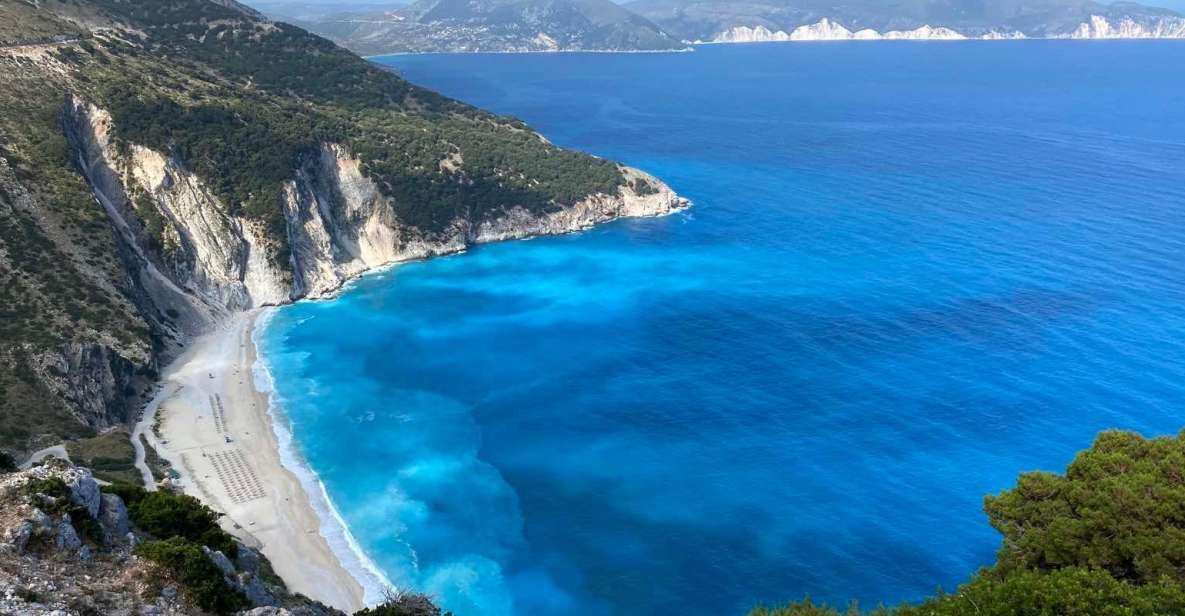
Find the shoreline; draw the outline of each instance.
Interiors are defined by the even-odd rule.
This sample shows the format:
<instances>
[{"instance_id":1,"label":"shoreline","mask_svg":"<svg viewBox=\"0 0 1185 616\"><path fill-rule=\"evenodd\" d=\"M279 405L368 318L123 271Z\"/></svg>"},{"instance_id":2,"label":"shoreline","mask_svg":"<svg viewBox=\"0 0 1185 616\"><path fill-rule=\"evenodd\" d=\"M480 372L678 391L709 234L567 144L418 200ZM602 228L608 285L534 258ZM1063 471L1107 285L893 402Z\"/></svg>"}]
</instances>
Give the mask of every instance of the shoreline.
<instances>
[{"instance_id":1,"label":"shoreline","mask_svg":"<svg viewBox=\"0 0 1185 616\"><path fill-rule=\"evenodd\" d=\"M259 351L258 336L272 316L277 307L264 308L249 327L248 337L254 358L249 367L254 389L268 398L267 415L275 437L277 450L282 466L299 481L312 508L320 521L319 533L325 539L338 563L362 588L364 605L376 605L385 599L386 591L395 587L386 576L370 558L354 536L329 495L324 483L300 452L288 420L274 388L274 380Z\"/></svg>"},{"instance_id":2,"label":"shoreline","mask_svg":"<svg viewBox=\"0 0 1185 616\"><path fill-rule=\"evenodd\" d=\"M657 54L690 53L695 51L695 44L691 43L686 47L679 49L631 50L563 49L541 50L505 50L475 51L407 51L360 55L363 59L372 60L378 58L400 56L445 55L509 55L532 54Z\"/></svg>"},{"instance_id":3,"label":"shoreline","mask_svg":"<svg viewBox=\"0 0 1185 616\"><path fill-rule=\"evenodd\" d=\"M260 359L255 337L275 309L299 302L332 300L366 277L379 274L403 264L465 253L474 246L492 242L525 241L547 236L579 233L602 224L629 219L660 218L688 210L692 203L679 197L675 205L663 211L614 216L608 220L554 232L543 232L476 242L452 250L392 261L353 273L331 289L275 306L266 306L235 313L189 341L181 353L164 367L156 381L157 390L134 427L134 439L142 435L177 474L172 483L222 514L222 528L265 555L288 589L349 613L382 602L393 585L357 542L317 475L300 454L275 393L270 373ZM227 454L238 450L233 466L240 476L257 479L244 484L225 472ZM136 466L145 470L143 453L137 451ZM211 456L217 456L224 472L220 477Z\"/></svg>"},{"instance_id":4,"label":"shoreline","mask_svg":"<svg viewBox=\"0 0 1185 616\"><path fill-rule=\"evenodd\" d=\"M273 413L269 393L260 390L255 382L257 354L254 338L255 322L264 312L257 310L235 315L206 334L193 339L184 352L162 371L159 390L152 402L157 413L146 413L137 426L160 456L168 460L179 476L172 481L183 491L224 514L222 526L250 547L261 550L290 591L302 594L349 613L362 609L377 589L367 589L332 546L327 534L349 538L349 531L339 519L327 519L318 512L314 502L322 499L332 514L332 506L323 494L310 493L307 481L319 482L310 470L304 482L283 458L290 457L299 470L308 470L298 456L285 456L280 436L286 428ZM364 556L355 553L354 558L365 565Z\"/></svg>"}]
</instances>

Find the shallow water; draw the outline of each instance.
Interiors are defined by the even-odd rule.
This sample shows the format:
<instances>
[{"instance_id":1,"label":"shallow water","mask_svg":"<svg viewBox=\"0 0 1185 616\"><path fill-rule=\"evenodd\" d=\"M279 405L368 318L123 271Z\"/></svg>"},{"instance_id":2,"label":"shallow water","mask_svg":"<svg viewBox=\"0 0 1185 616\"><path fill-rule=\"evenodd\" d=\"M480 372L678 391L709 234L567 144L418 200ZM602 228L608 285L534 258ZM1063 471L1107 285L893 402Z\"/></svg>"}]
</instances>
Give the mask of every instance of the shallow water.
<instances>
[{"instance_id":1,"label":"shallow water","mask_svg":"<svg viewBox=\"0 0 1185 616\"><path fill-rule=\"evenodd\" d=\"M259 340L298 446L366 551L394 583L433 593L459 616L475 614L726 614L805 595L836 602L894 603L951 588L992 557L999 540L981 512L982 496L1007 488L1024 469L1060 469L1103 428L1125 428L1151 435L1176 432L1185 422L1185 47L1174 42L1025 42L715 45L690 54L407 56L385 59L412 80L491 110L520 116L555 142L644 167L696 202L692 211L661 219L618 222L578 235L492 245L366 277L335 300L280 308Z\"/></svg>"}]
</instances>

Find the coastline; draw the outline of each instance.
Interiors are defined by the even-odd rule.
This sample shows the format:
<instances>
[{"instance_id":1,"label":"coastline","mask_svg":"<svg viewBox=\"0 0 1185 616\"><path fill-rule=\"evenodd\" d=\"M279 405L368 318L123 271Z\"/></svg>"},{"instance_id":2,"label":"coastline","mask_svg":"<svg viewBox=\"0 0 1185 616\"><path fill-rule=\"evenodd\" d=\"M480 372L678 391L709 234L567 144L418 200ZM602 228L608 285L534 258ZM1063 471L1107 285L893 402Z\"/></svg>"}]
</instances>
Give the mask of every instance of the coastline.
<instances>
[{"instance_id":1,"label":"coastline","mask_svg":"<svg viewBox=\"0 0 1185 616\"><path fill-rule=\"evenodd\" d=\"M255 337L276 307L269 306L235 313L189 341L183 352L163 368L157 381L157 392L146 406L132 433L137 441L142 434L152 448L172 465L174 485L223 514L222 526L246 544L263 552L290 590L349 613L382 602L392 584L364 552L331 501L325 487L298 450L272 384L271 376L258 351ZM465 252L471 245L577 233L599 225L628 218L660 218L689 208L692 203L667 189L655 195L624 197L613 212L598 220L596 215L604 204L592 197L576 205L585 207L573 219L548 220L522 234L495 227L467 244L409 258L399 258L352 273L330 288L283 304L333 299L362 278L410 262ZM146 474L145 454L137 448L135 465ZM628 166L623 170L650 177Z\"/></svg>"},{"instance_id":2,"label":"coastline","mask_svg":"<svg viewBox=\"0 0 1185 616\"><path fill-rule=\"evenodd\" d=\"M263 552L289 589L350 613L362 608L378 589L364 587L357 569L352 573L327 537L351 539L339 519L319 514L316 504L334 514L324 494L310 490L309 482L320 485L310 471L303 479L290 466L304 467L288 441L289 455L285 455L282 439L287 428L274 416L269 395L258 388L255 381L257 355L253 333L260 310L235 315L211 331L191 341L186 351L161 372L160 389L153 401L157 414L146 413L140 424L159 426L142 432L162 458L167 459L179 476L173 482L185 492L224 514L222 526L246 544Z\"/></svg>"},{"instance_id":3,"label":"coastline","mask_svg":"<svg viewBox=\"0 0 1185 616\"><path fill-rule=\"evenodd\" d=\"M695 43L680 49L633 50L591 49L517 50L463 51L408 51L363 55L359 56L368 60L386 57L405 56L438 55L508 55L531 54L655 54L690 53L695 51Z\"/></svg>"}]
</instances>

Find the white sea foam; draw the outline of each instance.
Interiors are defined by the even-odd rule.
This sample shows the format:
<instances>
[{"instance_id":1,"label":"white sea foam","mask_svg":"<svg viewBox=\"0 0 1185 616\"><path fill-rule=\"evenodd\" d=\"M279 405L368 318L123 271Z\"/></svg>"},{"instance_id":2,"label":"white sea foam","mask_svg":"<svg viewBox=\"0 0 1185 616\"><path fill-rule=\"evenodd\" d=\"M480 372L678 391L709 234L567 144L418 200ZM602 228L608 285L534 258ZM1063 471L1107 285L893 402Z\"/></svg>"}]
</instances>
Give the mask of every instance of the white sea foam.
<instances>
[{"instance_id":1,"label":"white sea foam","mask_svg":"<svg viewBox=\"0 0 1185 616\"><path fill-rule=\"evenodd\" d=\"M256 359L252 367L253 383L256 390L268 396L270 422L277 441L281 463L297 477L320 521L319 531L340 563L363 588L365 602L368 606L383 602L388 590L395 587L359 544L332 501L323 483L304 459L295 444L293 435L274 386L274 380L263 359L260 338L274 314L274 308L262 312L257 319L251 335L256 351Z\"/></svg>"}]
</instances>

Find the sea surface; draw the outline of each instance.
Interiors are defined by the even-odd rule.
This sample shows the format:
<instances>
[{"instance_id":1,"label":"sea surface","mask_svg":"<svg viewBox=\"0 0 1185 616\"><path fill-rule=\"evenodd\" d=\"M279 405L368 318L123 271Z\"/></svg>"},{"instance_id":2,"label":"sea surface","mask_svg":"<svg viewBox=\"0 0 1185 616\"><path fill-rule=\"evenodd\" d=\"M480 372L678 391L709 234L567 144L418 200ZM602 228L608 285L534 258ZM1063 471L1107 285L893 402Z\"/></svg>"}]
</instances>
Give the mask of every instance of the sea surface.
<instances>
[{"instance_id":1,"label":"sea surface","mask_svg":"<svg viewBox=\"0 0 1185 616\"><path fill-rule=\"evenodd\" d=\"M429 592L456 615L547 615L742 614L753 605L803 598L870 606L918 600L939 587L950 590L992 559L1000 540L982 512L982 497L1009 488L1023 470L1060 470L1104 428L1172 435L1185 425L1185 43L1023 41L709 46L688 54L405 55L378 60L418 83L490 110L520 117L555 142L648 169L695 202L692 210L665 218L623 221L574 235L482 246L460 255L408 264L361 279L336 299L279 308L258 338L280 405L302 453L366 555L396 586Z\"/></svg>"}]
</instances>

